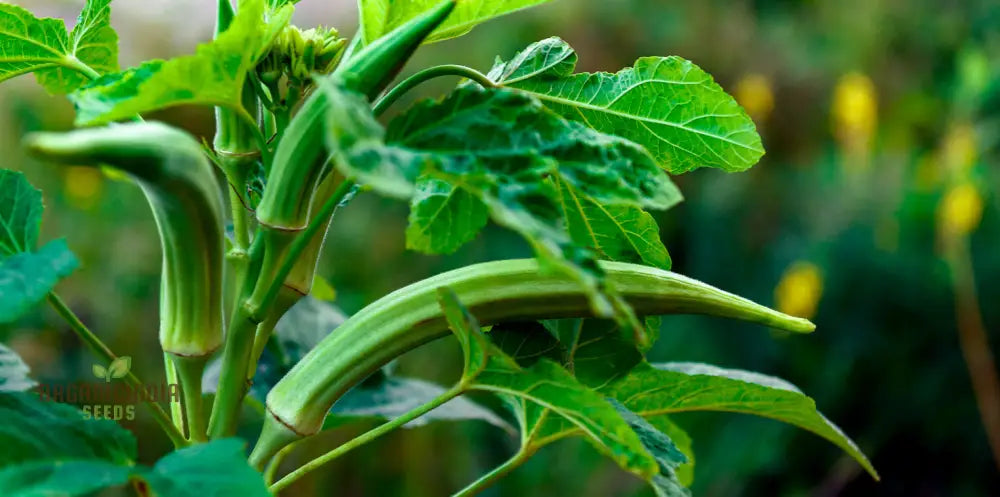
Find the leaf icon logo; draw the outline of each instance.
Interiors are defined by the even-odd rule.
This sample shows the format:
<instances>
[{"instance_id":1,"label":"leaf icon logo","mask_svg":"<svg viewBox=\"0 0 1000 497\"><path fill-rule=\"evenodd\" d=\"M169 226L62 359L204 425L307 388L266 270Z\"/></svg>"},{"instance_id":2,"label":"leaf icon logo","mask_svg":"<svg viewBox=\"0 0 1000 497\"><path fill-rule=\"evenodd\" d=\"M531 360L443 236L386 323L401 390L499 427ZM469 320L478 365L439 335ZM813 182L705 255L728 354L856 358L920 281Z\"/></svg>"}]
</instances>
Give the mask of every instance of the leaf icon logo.
<instances>
[{"instance_id":1,"label":"leaf icon logo","mask_svg":"<svg viewBox=\"0 0 1000 497\"><path fill-rule=\"evenodd\" d=\"M106 368L97 363L92 366L92 372L96 377L105 379L107 383L113 378L117 379L125 376L129 373L131 366L131 356L121 356L112 361L110 365Z\"/></svg>"}]
</instances>

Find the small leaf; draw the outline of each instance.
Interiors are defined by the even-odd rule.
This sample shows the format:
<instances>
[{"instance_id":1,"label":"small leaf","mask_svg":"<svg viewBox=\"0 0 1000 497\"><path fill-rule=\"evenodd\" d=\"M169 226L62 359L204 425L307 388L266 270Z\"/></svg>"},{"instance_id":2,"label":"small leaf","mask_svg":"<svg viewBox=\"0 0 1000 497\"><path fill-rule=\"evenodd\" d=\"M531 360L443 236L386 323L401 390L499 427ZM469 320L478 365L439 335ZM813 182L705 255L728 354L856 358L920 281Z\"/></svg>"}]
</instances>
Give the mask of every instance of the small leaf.
<instances>
[{"instance_id":1,"label":"small leaf","mask_svg":"<svg viewBox=\"0 0 1000 497\"><path fill-rule=\"evenodd\" d=\"M106 75L70 95L77 108L77 125L101 124L129 118L142 113L179 105L192 104L225 106L242 113L242 92L249 73L284 26L289 22L294 7L286 5L276 11L266 11L269 17L265 20L265 8L263 0L240 0L238 11L229 28L210 43L199 45L195 54L164 61L148 61L137 67L118 73Z\"/></svg>"},{"instance_id":2,"label":"small leaf","mask_svg":"<svg viewBox=\"0 0 1000 497\"><path fill-rule=\"evenodd\" d=\"M357 386L340 399L332 408L324 423L325 429L363 420L387 421L400 416L428 402L444 393L447 389L441 386L421 379L392 376L388 376L372 384L365 382ZM504 429L512 430L509 424L492 411L465 398L459 397L450 401L409 423L405 427L418 427L433 421L481 420Z\"/></svg>"},{"instance_id":3,"label":"small leaf","mask_svg":"<svg viewBox=\"0 0 1000 497\"><path fill-rule=\"evenodd\" d=\"M496 17L544 3L550 0L464 0L459 2L448 19L427 38L425 42L433 42L460 36L470 31L475 25ZM438 4L442 0L410 0L406 1L390 0L360 0L360 14L361 32L366 43L371 42Z\"/></svg>"},{"instance_id":4,"label":"small leaf","mask_svg":"<svg viewBox=\"0 0 1000 497\"><path fill-rule=\"evenodd\" d=\"M65 25L61 20L47 18L39 19L24 8L0 2L0 81L31 72L36 72L37 80L51 93L58 94L71 92L86 83L94 71L99 74L118 70L118 38L110 23L110 0L88 0L72 32L67 33Z\"/></svg>"},{"instance_id":5,"label":"small leaf","mask_svg":"<svg viewBox=\"0 0 1000 497\"><path fill-rule=\"evenodd\" d=\"M0 293L3 297L0 301L0 323L10 322L18 318L34 305L45 298L59 281L74 271L79 264L76 258L66 245L65 240L59 239L46 244L35 253L22 253L0 260Z\"/></svg>"},{"instance_id":6,"label":"small leaf","mask_svg":"<svg viewBox=\"0 0 1000 497\"><path fill-rule=\"evenodd\" d=\"M0 169L0 262L9 256L19 253L33 251L36 245L40 227L43 208L41 192L33 187L22 173L4 169Z\"/></svg>"},{"instance_id":7,"label":"small leaf","mask_svg":"<svg viewBox=\"0 0 1000 497\"><path fill-rule=\"evenodd\" d=\"M131 356L121 356L112 361L108 368L108 373L111 378L121 378L127 375L131 367Z\"/></svg>"},{"instance_id":8,"label":"small leaf","mask_svg":"<svg viewBox=\"0 0 1000 497\"><path fill-rule=\"evenodd\" d=\"M11 349L0 343L0 392L17 392L29 390L38 384L28 376L30 369L20 356Z\"/></svg>"},{"instance_id":9,"label":"small leaf","mask_svg":"<svg viewBox=\"0 0 1000 497\"><path fill-rule=\"evenodd\" d=\"M152 469L141 468L136 472L148 482L150 488L157 497L229 496L252 497L271 497L261 474L247 463L245 442L235 438L229 438L184 448L169 454L158 461Z\"/></svg>"},{"instance_id":10,"label":"small leaf","mask_svg":"<svg viewBox=\"0 0 1000 497\"><path fill-rule=\"evenodd\" d=\"M98 378L102 379L106 379L108 375L106 368L99 364L94 364L92 367L92 371L94 375Z\"/></svg>"},{"instance_id":11,"label":"small leaf","mask_svg":"<svg viewBox=\"0 0 1000 497\"><path fill-rule=\"evenodd\" d=\"M628 376L609 386L604 392L620 401L631 410L644 417L680 412L703 411L719 411L751 414L779 420L812 432L832 442L856 459L873 477L878 478L876 471L858 447L835 425L818 412L813 400L785 381L761 374L694 363L667 363L654 365L645 364L634 369Z\"/></svg>"},{"instance_id":12,"label":"small leaf","mask_svg":"<svg viewBox=\"0 0 1000 497\"><path fill-rule=\"evenodd\" d=\"M732 171L742 171L754 165L765 152L753 122L742 108L706 73L692 63L679 57L647 57L637 60L634 66L615 73L574 73L577 54L562 39L550 38L531 45L508 62L498 62L489 74L490 79L507 87L528 93L565 118L580 121L597 130L629 139L645 147L664 168L675 174L706 166Z\"/></svg>"}]
</instances>

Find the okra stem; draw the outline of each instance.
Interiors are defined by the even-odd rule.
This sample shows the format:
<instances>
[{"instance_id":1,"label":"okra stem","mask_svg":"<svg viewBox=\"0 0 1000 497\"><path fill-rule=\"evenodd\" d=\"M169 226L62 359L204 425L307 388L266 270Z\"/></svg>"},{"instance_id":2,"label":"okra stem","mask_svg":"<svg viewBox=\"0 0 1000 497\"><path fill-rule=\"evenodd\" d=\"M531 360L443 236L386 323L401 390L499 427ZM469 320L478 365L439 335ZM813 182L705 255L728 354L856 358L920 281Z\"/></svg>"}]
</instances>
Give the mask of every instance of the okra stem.
<instances>
[{"instance_id":1,"label":"okra stem","mask_svg":"<svg viewBox=\"0 0 1000 497\"><path fill-rule=\"evenodd\" d=\"M67 322L71 328L84 342L92 351L109 364L118 358L79 318L54 291L47 296L47 301L57 314ZM187 445L187 441L171 420L166 411L157 402L150 400L144 400L145 405L149 408L154 419L169 438L177 449ZM141 391L143 384L131 370L124 378L125 382L137 391Z\"/></svg>"},{"instance_id":2,"label":"okra stem","mask_svg":"<svg viewBox=\"0 0 1000 497\"><path fill-rule=\"evenodd\" d=\"M466 78L473 81L486 88L494 87L495 83L479 71L462 65L439 65L422 70L409 77L394 87L373 105L373 113L377 116L381 114L403 95L417 86L431 79L444 76L457 76Z\"/></svg>"},{"instance_id":3,"label":"okra stem","mask_svg":"<svg viewBox=\"0 0 1000 497\"><path fill-rule=\"evenodd\" d=\"M181 386L183 405L185 416L185 423L187 430L187 436L190 441L199 442L207 441L205 421L202 406L202 390L201 386L203 374L208 357L184 357L172 355L171 359Z\"/></svg>"}]
</instances>

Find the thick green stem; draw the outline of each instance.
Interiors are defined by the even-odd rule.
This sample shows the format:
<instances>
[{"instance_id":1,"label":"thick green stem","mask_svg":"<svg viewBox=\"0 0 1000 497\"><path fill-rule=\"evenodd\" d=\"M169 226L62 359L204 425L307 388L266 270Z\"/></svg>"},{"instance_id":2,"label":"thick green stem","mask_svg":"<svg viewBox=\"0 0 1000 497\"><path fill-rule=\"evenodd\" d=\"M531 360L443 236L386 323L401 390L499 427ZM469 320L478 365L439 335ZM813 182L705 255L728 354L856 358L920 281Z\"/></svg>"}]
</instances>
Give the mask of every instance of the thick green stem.
<instances>
[{"instance_id":1,"label":"thick green stem","mask_svg":"<svg viewBox=\"0 0 1000 497\"><path fill-rule=\"evenodd\" d=\"M57 294L51 292L47 297L47 301L54 310L69 324L71 328L84 342L91 350L105 361L109 363L118 358L73 312ZM171 440L176 448L184 447L187 443L182 434L172 422L170 417L164 409L154 401L146 399L145 404L150 410L155 420ZM142 390L144 384L130 371L124 379L127 384L138 391Z\"/></svg>"},{"instance_id":2,"label":"thick green stem","mask_svg":"<svg viewBox=\"0 0 1000 497\"><path fill-rule=\"evenodd\" d=\"M279 492L308 473L332 461L350 451L374 440L389 432L402 426L427 413L462 394L463 390L458 386L445 392L426 403L351 440L301 466L269 487L269 489L273 494ZM250 461L255 467L262 468L264 463L274 454L259 452L255 448L255 452L251 454Z\"/></svg>"},{"instance_id":3,"label":"thick green stem","mask_svg":"<svg viewBox=\"0 0 1000 497\"><path fill-rule=\"evenodd\" d=\"M184 357L173 355L171 358L181 385L188 439L195 442L202 442L207 441L205 420L202 404L202 378L207 360L207 357Z\"/></svg>"},{"instance_id":4,"label":"thick green stem","mask_svg":"<svg viewBox=\"0 0 1000 497\"><path fill-rule=\"evenodd\" d=\"M212 439L231 437L235 432L243 398L248 388L247 371L253 348L255 333L258 323L252 320L244 305L238 303L234 309L227 337L219 383L209 425L209 434Z\"/></svg>"},{"instance_id":5,"label":"thick green stem","mask_svg":"<svg viewBox=\"0 0 1000 497\"><path fill-rule=\"evenodd\" d=\"M487 76L476 70L462 65L441 65L422 70L409 77L393 88L372 107L374 115L380 115L403 95L417 86L431 79L444 76L457 76L466 78L476 82L484 87L490 88L496 86Z\"/></svg>"},{"instance_id":6,"label":"thick green stem","mask_svg":"<svg viewBox=\"0 0 1000 497\"><path fill-rule=\"evenodd\" d=\"M494 469L471 484L453 495L453 497L468 497L473 496L492 486L505 476L528 460L533 454L533 450L523 446L518 452L504 463Z\"/></svg>"}]
</instances>

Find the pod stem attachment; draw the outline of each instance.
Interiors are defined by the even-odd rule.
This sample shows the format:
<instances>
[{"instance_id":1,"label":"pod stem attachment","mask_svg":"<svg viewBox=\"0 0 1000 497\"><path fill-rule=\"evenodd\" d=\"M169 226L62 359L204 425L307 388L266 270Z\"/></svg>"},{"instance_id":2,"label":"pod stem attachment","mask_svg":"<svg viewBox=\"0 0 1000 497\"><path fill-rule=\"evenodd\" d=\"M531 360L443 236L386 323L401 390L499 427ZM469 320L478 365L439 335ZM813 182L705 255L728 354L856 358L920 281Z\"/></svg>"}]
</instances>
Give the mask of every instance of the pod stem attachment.
<instances>
[{"instance_id":1,"label":"pod stem attachment","mask_svg":"<svg viewBox=\"0 0 1000 497\"><path fill-rule=\"evenodd\" d=\"M207 441L207 432L203 408L202 389L202 378L207 361L207 357L186 357L170 354L170 359L174 366L181 387L188 441L203 442Z\"/></svg>"}]
</instances>

